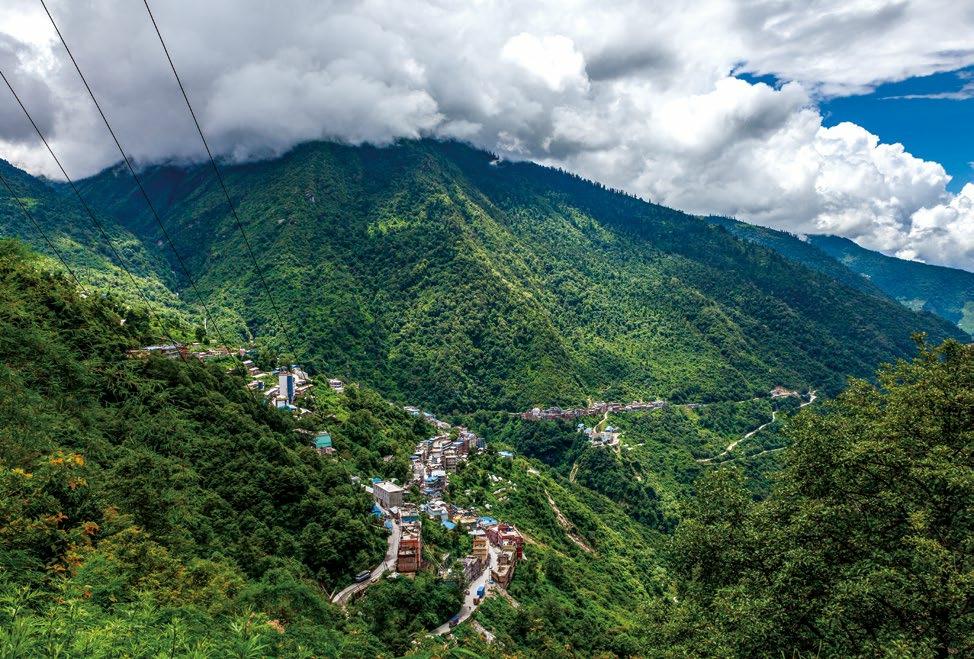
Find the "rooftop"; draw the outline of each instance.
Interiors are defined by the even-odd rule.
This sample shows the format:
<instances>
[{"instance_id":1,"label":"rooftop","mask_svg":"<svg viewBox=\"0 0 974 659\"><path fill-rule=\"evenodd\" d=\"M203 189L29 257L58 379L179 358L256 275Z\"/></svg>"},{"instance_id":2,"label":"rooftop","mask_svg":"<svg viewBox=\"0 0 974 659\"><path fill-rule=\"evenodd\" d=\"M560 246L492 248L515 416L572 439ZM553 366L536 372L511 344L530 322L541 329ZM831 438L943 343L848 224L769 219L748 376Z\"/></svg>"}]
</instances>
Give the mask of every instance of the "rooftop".
<instances>
[{"instance_id":1,"label":"rooftop","mask_svg":"<svg viewBox=\"0 0 974 659\"><path fill-rule=\"evenodd\" d=\"M393 483L389 482L376 482L374 487L387 493L393 493L402 492L403 488Z\"/></svg>"}]
</instances>

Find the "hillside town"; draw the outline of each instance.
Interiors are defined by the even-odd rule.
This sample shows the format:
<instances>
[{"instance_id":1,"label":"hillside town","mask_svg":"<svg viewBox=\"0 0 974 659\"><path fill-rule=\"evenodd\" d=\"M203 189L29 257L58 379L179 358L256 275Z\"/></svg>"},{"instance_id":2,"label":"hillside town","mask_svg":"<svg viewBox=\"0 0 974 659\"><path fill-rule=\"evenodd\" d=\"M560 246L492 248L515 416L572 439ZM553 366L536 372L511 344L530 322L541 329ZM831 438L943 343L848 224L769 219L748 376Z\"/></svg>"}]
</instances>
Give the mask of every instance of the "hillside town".
<instances>
[{"instance_id":1,"label":"hillside town","mask_svg":"<svg viewBox=\"0 0 974 659\"><path fill-rule=\"evenodd\" d=\"M615 447L619 445L621 432L617 428L607 425L600 431L598 424L594 427L588 427L580 422L576 428L577 432L584 434L589 440L592 446L599 447Z\"/></svg>"},{"instance_id":2,"label":"hillside town","mask_svg":"<svg viewBox=\"0 0 974 659\"><path fill-rule=\"evenodd\" d=\"M371 570L359 573L352 584L332 596L332 602L344 606L381 578L410 578L424 570L435 571L440 578L455 578L465 590L461 610L431 633L441 635L468 619L491 591L508 588L524 555L524 536L513 526L476 509L460 507L450 502L447 494L450 475L472 456L486 450L484 439L463 426L454 426L417 407L405 406L404 411L414 417L422 417L437 433L417 444L410 458L412 467L410 480L405 483L374 477L365 481L359 476L350 477L372 496L374 517L389 531L387 551L381 563ZM298 416L312 413L305 402L315 383L301 365L295 364L264 371L251 358L252 350L244 348L233 350L171 344L148 346L128 352L133 359L157 355L171 359L195 358L203 361L237 356L249 379L246 386L274 408ZM525 421L566 420L599 415L603 418L592 426L579 421L575 430L587 437L592 446L620 450L620 430L608 424L609 414L657 410L671 405L666 400L622 402L597 402L578 408L537 407L517 415ZM466 556L433 558L424 546L423 524L438 524L450 531L458 530L470 535L470 552ZM296 433L322 456L334 456L336 451L330 431L297 429ZM769 393L772 398L801 397L800 393L778 386ZM327 379L329 390L342 393L346 385L341 379ZM513 458L511 451L498 451L500 458ZM703 403L685 403L680 407L697 408Z\"/></svg>"},{"instance_id":3,"label":"hillside town","mask_svg":"<svg viewBox=\"0 0 974 659\"><path fill-rule=\"evenodd\" d=\"M552 420L569 420L581 417L600 415L611 413L644 411L660 409L668 405L667 401L658 400L649 402L635 401L628 403L598 401L584 407L568 408L554 407L542 408L536 407L521 413L520 418L527 421Z\"/></svg>"},{"instance_id":4,"label":"hillside town","mask_svg":"<svg viewBox=\"0 0 974 659\"><path fill-rule=\"evenodd\" d=\"M441 433L419 443L411 456L413 469L411 481L404 485L382 481L375 482L371 485L377 513L385 518L393 536L398 536L396 547L395 574L411 576L424 569L432 569L423 558L422 522L440 524L448 530L461 529L471 536L472 552L455 562L456 576L465 586L464 604L455 617L432 632L440 635L469 617L492 588L507 588L514 576L516 566L524 557L524 538L515 527L473 509L459 507L444 500L450 475L472 455L485 450L484 439L463 427L454 427L415 407L408 406L404 409L413 416L421 416ZM407 502L405 495L411 488L419 492L420 502ZM449 569L440 576L451 576Z\"/></svg>"}]
</instances>

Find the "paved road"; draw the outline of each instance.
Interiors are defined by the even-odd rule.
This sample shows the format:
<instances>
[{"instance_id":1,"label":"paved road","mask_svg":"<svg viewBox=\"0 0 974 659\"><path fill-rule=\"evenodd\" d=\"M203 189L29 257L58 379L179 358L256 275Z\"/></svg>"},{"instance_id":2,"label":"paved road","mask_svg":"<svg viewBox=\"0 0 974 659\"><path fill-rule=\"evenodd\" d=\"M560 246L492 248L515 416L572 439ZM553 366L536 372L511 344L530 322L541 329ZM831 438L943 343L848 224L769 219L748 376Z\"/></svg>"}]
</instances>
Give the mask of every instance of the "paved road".
<instances>
[{"instance_id":1,"label":"paved road","mask_svg":"<svg viewBox=\"0 0 974 659\"><path fill-rule=\"evenodd\" d=\"M490 577L491 567L496 565L499 553L499 549L489 544L489 559L490 563L484 570L481 575L470 584L464 596L464 601L459 612L459 617L457 625L467 620L477 608L473 601L480 586L485 586L488 593L493 586L488 585L488 581ZM438 636L449 632L451 629L449 621L439 627L431 631L430 633Z\"/></svg>"},{"instance_id":2,"label":"paved road","mask_svg":"<svg viewBox=\"0 0 974 659\"><path fill-rule=\"evenodd\" d=\"M351 600L352 596L364 590L379 579L385 571L394 571L401 534L401 525L393 519L393 528L388 538L388 548L383 562L372 570L370 578L362 582L351 584L333 597L332 602L344 606Z\"/></svg>"}]
</instances>

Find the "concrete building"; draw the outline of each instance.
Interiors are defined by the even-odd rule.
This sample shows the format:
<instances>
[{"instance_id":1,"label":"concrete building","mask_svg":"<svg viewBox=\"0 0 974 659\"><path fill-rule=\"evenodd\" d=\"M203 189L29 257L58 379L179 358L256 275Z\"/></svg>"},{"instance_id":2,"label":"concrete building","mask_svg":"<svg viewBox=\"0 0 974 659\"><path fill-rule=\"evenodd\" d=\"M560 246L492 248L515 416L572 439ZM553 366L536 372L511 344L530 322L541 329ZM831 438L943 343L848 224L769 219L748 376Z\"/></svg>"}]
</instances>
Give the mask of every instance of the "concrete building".
<instances>
[{"instance_id":1,"label":"concrete building","mask_svg":"<svg viewBox=\"0 0 974 659\"><path fill-rule=\"evenodd\" d=\"M403 574L414 574L421 569L422 561L422 541L420 523L404 523L396 560L396 570Z\"/></svg>"},{"instance_id":2,"label":"concrete building","mask_svg":"<svg viewBox=\"0 0 974 659\"><path fill-rule=\"evenodd\" d=\"M378 482L373 485L373 492L376 503L386 510L396 507L401 507L403 504L403 488L391 482Z\"/></svg>"},{"instance_id":3,"label":"concrete building","mask_svg":"<svg viewBox=\"0 0 974 659\"><path fill-rule=\"evenodd\" d=\"M471 583L481 575L485 567L485 563L477 557L472 555L470 555L463 558L462 561L463 572L465 583Z\"/></svg>"},{"instance_id":4,"label":"concrete building","mask_svg":"<svg viewBox=\"0 0 974 659\"><path fill-rule=\"evenodd\" d=\"M443 466L446 471L451 472L456 471L458 461L458 457L454 449L451 447L443 450L442 456Z\"/></svg>"},{"instance_id":5,"label":"concrete building","mask_svg":"<svg viewBox=\"0 0 974 659\"><path fill-rule=\"evenodd\" d=\"M285 400L289 404L293 403L295 398L297 378L290 370L283 369L278 373L279 390L279 397Z\"/></svg>"},{"instance_id":6,"label":"concrete building","mask_svg":"<svg viewBox=\"0 0 974 659\"><path fill-rule=\"evenodd\" d=\"M316 450L321 454L333 454L334 450L331 435L326 432L319 432L314 436L313 444Z\"/></svg>"},{"instance_id":7,"label":"concrete building","mask_svg":"<svg viewBox=\"0 0 974 659\"><path fill-rule=\"evenodd\" d=\"M398 509L398 516L401 523L413 523L419 521L419 512L415 504L409 503L403 503Z\"/></svg>"},{"instance_id":8,"label":"concrete building","mask_svg":"<svg viewBox=\"0 0 974 659\"><path fill-rule=\"evenodd\" d=\"M519 555L519 548L512 543L504 543L500 548L501 550L498 556L497 565L491 569L491 576L495 582L506 589L512 580Z\"/></svg>"},{"instance_id":9,"label":"concrete building","mask_svg":"<svg viewBox=\"0 0 974 659\"><path fill-rule=\"evenodd\" d=\"M502 547L507 544L513 545L516 549L517 559L523 558L523 549L524 539L514 526L504 523L500 523L486 529L486 534L491 543L498 547Z\"/></svg>"},{"instance_id":10,"label":"concrete building","mask_svg":"<svg viewBox=\"0 0 974 659\"><path fill-rule=\"evenodd\" d=\"M489 560L489 551L488 540L483 531L475 531L473 535L473 546L471 554L478 558L486 564Z\"/></svg>"}]
</instances>

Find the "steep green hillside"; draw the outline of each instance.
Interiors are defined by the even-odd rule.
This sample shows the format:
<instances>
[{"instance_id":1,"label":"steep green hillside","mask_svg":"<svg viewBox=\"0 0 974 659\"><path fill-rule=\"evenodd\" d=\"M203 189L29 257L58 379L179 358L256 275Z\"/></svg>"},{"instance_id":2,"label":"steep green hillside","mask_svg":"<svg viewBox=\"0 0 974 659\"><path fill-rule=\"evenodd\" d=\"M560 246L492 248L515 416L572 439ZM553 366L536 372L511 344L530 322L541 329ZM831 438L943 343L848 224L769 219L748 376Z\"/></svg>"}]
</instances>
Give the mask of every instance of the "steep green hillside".
<instances>
[{"instance_id":1,"label":"steep green hillside","mask_svg":"<svg viewBox=\"0 0 974 659\"><path fill-rule=\"evenodd\" d=\"M371 518L369 498L348 477L373 471L402 477L405 455L430 429L365 389L315 394L321 409L302 422L265 407L224 364L126 359L122 349L145 339L146 318L100 298L83 298L62 275L48 273L20 245L0 240L0 652L5 656L464 656L505 657L836 655L968 656L972 648L971 524L973 347L950 342L881 373L878 387L859 380L834 401L802 411L785 427L780 476L757 498L732 461L701 468L694 456L713 456L724 442L768 415L768 400L662 410L616 418L627 437L619 453L576 446L577 433L557 425L498 424L498 435L528 454L505 458L491 450L475 456L451 476L447 498L517 524L527 540L507 596L494 592L473 616L493 637L487 643L465 622L448 638L396 633L413 616L434 624L455 608L456 589L430 575L379 584L345 613L328 603L327 594L383 555L383 532ZM331 428L338 456L320 457L294 432L296 424ZM626 487L629 476L646 476L646 487ZM613 463L592 461L593 450Z\"/></svg>"},{"instance_id":2,"label":"steep green hillside","mask_svg":"<svg viewBox=\"0 0 974 659\"><path fill-rule=\"evenodd\" d=\"M909 307L929 311L954 322L966 332L974 335L974 273L961 270L894 258L860 247L850 240L834 236L810 236L808 241L852 270L862 275L885 292Z\"/></svg>"},{"instance_id":3,"label":"steep green hillside","mask_svg":"<svg viewBox=\"0 0 974 659\"><path fill-rule=\"evenodd\" d=\"M878 296L885 296L884 291L867 279L840 263L807 240L801 238L791 233L718 216L706 216L705 221L720 226L736 237L767 247L774 250L789 260L800 264L827 275L833 279L855 289Z\"/></svg>"},{"instance_id":4,"label":"steep green hillside","mask_svg":"<svg viewBox=\"0 0 974 659\"><path fill-rule=\"evenodd\" d=\"M879 361L911 352L910 332L923 329L935 340L958 333L945 322L913 313L878 296L862 294L690 216L616 193L570 175L526 163L498 163L488 154L458 144L421 141L381 149L321 143L303 145L280 159L225 168L228 184L296 345L308 350L297 358L326 372L343 372L381 388L386 394L447 410L518 409L535 403L580 401L588 396L612 398L661 396L677 399L742 399L778 384L837 390L848 374L868 374ZM221 195L203 167L187 169L159 168L145 172L159 208L208 297L241 317L255 334L278 335L270 308ZM149 245L157 244L155 228L127 180L110 171L85 182L85 190Z\"/></svg>"},{"instance_id":5,"label":"steep green hillside","mask_svg":"<svg viewBox=\"0 0 974 659\"><path fill-rule=\"evenodd\" d=\"M498 637L494 648L473 644L476 650L495 656L582 657L601 656L646 656L656 653L648 625L651 613L670 587L660 554L667 537L629 518L615 502L590 489L551 472L541 463L520 457L505 459L491 453L469 461L450 484L454 499L460 503L490 507L491 514L515 524L527 540L524 562L519 564L509 591L512 599L490 596L475 617Z\"/></svg>"},{"instance_id":6,"label":"steep green hillside","mask_svg":"<svg viewBox=\"0 0 974 659\"><path fill-rule=\"evenodd\" d=\"M328 603L327 592L350 582L356 571L375 565L386 550L385 534L372 518L370 498L349 480L350 473L385 465L393 471L409 468L380 458L389 451L404 452L428 434L428 427L369 393L355 389L328 405L326 418L315 415L303 424L331 429L339 455L334 459L321 457L293 432L296 421L263 405L225 365L127 359L122 349L141 340L148 326L143 315L120 327L119 308L100 299L83 298L62 275L46 273L18 244L0 240L0 653L4 656L195 656L338 655L375 656L392 654L362 623L347 619Z\"/></svg>"},{"instance_id":7,"label":"steep green hillside","mask_svg":"<svg viewBox=\"0 0 974 659\"><path fill-rule=\"evenodd\" d=\"M835 236L811 235L803 239L789 233L748 224L727 218L707 217L707 221L723 227L735 236L773 249L789 259L825 274L836 280L868 293L884 294L915 310L928 312L950 321L966 332L974 335L974 273L890 257L861 247L849 240Z\"/></svg>"},{"instance_id":8,"label":"steep green hillside","mask_svg":"<svg viewBox=\"0 0 974 659\"><path fill-rule=\"evenodd\" d=\"M151 248L105 213L96 211L96 217L101 223L127 268L131 271L136 283L132 282L93 222L84 211L74 194L66 186L39 180L0 159L0 175L14 191L16 198L12 198L6 186L0 185L0 237L22 239L47 258L46 266L59 269L64 268L40 234L24 216L23 204L85 286L106 294L117 295L117 299L138 307L145 305L137 292L140 288L150 302L154 312L164 319L168 331L185 335L191 318L199 314L198 306L183 304L176 292L182 287L161 250Z\"/></svg>"},{"instance_id":9,"label":"steep green hillside","mask_svg":"<svg viewBox=\"0 0 974 659\"><path fill-rule=\"evenodd\" d=\"M835 400L800 412L787 431L792 443L783 453L784 467L765 500L753 502L735 469L721 469L697 485L693 506L675 534L669 563L679 592L660 614L661 645L673 656L752 656L933 657L970 656L974 650L974 516L974 346L949 342L937 348L924 347L916 360L884 369L877 385L856 381Z\"/></svg>"}]
</instances>

